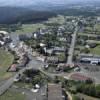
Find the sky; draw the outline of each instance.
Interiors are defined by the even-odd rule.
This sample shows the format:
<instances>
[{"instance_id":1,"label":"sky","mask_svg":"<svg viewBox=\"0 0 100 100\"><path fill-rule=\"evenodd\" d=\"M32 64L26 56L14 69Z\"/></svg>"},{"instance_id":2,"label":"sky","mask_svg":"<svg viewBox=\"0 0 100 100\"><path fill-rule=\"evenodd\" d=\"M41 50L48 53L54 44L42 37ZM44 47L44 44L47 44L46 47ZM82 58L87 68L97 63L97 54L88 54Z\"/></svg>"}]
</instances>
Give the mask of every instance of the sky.
<instances>
[{"instance_id":1,"label":"sky","mask_svg":"<svg viewBox=\"0 0 100 100\"><path fill-rule=\"evenodd\" d=\"M35 5L34 4L44 3L57 4L63 4L67 3L65 4L70 3L81 1L87 2L88 1L100 1L100 0L0 0L0 5L24 5L22 6L27 5L33 5L31 4Z\"/></svg>"}]
</instances>

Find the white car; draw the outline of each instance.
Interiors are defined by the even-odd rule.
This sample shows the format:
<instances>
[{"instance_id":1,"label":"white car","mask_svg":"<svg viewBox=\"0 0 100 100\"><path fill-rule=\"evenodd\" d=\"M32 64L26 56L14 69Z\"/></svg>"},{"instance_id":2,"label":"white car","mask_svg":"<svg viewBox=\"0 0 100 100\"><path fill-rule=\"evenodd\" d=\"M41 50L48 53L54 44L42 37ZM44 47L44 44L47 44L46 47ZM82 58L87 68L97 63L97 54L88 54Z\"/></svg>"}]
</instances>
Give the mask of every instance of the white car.
<instances>
[{"instance_id":1,"label":"white car","mask_svg":"<svg viewBox=\"0 0 100 100\"><path fill-rule=\"evenodd\" d=\"M16 78L15 77L14 82L18 82L20 80Z\"/></svg>"},{"instance_id":2,"label":"white car","mask_svg":"<svg viewBox=\"0 0 100 100\"><path fill-rule=\"evenodd\" d=\"M35 89L33 88L32 87L31 92L36 93L40 90L39 89Z\"/></svg>"}]
</instances>

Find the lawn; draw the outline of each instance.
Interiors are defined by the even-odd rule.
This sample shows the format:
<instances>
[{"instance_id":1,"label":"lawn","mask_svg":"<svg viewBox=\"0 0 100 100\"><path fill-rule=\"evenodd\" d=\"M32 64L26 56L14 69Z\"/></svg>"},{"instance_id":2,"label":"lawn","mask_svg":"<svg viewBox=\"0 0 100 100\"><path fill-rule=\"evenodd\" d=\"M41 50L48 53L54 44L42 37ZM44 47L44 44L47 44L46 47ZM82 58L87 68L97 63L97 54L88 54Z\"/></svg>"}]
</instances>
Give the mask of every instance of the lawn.
<instances>
[{"instance_id":1,"label":"lawn","mask_svg":"<svg viewBox=\"0 0 100 100\"><path fill-rule=\"evenodd\" d=\"M20 93L9 90L10 91L8 91L4 94L1 96L0 95L0 100L25 100L25 95L24 95Z\"/></svg>"},{"instance_id":2,"label":"lawn","mask_svg":"<svg viewBox=\"0 0 100 100\"><path fill-rule=\"evenodd\" d=\"M21 30L17 30L14 32L20 34L27 33L32 33L36 31L37 29L41 28L45 28L45 25L43 24L23 24L21 28L19 29Z\"/></svg>"},{"instance_id":3,"label":"lawn","mask_svg":"<svg viewBox=\"0 0 100 100\"><path fill-rule=\"evenodd\" d=\"M79 93L78 94L73 96L73 100L79 100L75 98L78 97L84 98L84 100L100 100L100 99L99 99L89 96Z\"/></svg>"},{"instance_id":4,"label":"lawn","mask_svg":"<svg viewBox=\"0 0 100 100\"><path fill-rule=\"evenodd\" d=\"M85 31L88 32L92 32L93 30L93 28L88 26L86 28L85 26Z\"/></svg>"},{"instance_id":5,"label":"lawn","mask_svg":"<svg viewBox=\"0 0 100 100\"><path fill-rule=\"evenodd\" d=\"M20 88L26 88L31 89L33 85L30 83L18 82L19 83L14 83L14 85Z\"/></svg>"},{"instance_id":6,"label":"lawn","mask_svg":"<svg viewBox=\"0 0 100 100\"><path fill-rule=\"evenodd\" d=\"M100 32L100 24L96 24L95 26L96 30Z\"/></svg>"},{"instance_id":7,"label":"lawn","mask_svg":"<svg viewBox=\"0 0 100 100\"><path fill-rule=\"evenodd\" d=\"M90 49L90 52L93 54L100 55L100 45L97 46L97 47Z\"/></svg>"},{"instance_id":8,"label":"lawn","mask_svg":"<svg viewBox=\"0 0 100 100\"><path fill-rule=\"evenodd\" d=\"M81 36L85 36L92 37L96 37L97 35L96 34L84 33L77 33Z\"/></svg>"},{"instance_id":9,"label":"lawn","mask_svg":"<svg viewBox=\"0 0 100 100\"><path fill-rule=\"evenodd\" d=\"M95 43L100 45L100 41L94 40L88 40L85 42L90 43Z\"/></svg>"},{"instance_id":10,"label":"lawn","mask_svg":"<svg viewBox=\"0 0 100 100\"><path fill-rule=\"evenodd\" d=\"M62 54L58 54L58 57L60 61L65 61L66 58L65 53L60 53Z\"/></svg>"},{"instance_id":11,"label":"lawn","mask_svg":"<svg viewBox=\"0 0 100 100\"><path fill-rule=\"evenodd\" d=\"M63 17L65 16L59 15L56 17L49 18L48 22L50 23L54 23L63 24L65 23L65 18Z\"/></svg>"},{"instance_id":12,"label":"lawn","mask_svg":"<svg viewBox=\"0 0 100 100\"><path fill-rule=\"evenodd\" d=\"M90 53L96 55L100 55L100 45L99 45L94 48L90 48ZM79 46L78 44L77 48L81 49L79 50L75 50L75 54L79 54L82 49L83 51L84 47L85 46Z\"/></svg>"},{"instance_id":13,"label":"lawn","mask_svg":"<svg viewBox=\"0 0 100 100\"><path fill-rule=\"evenodd\" d=\"M7 52L2 49L0 49L0 80L8 79L12 74L8 72L6 72L9 67L12 63L14 58L14 56L8 52Z\"/></svg>"}]
</instances>

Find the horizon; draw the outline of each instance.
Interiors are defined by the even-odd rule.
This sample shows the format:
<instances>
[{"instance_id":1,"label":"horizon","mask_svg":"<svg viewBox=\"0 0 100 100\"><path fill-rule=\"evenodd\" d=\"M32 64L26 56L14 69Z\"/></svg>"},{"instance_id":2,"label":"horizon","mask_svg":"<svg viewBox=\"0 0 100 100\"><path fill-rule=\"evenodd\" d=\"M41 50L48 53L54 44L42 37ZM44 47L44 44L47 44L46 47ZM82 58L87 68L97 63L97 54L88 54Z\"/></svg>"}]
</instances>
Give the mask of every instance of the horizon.
<instances>
[{"instance_id":1,"label":"horizon","mask_svg":"<svg viewBox=\"0 0 100 100\"><path fill-rule=\"evenodd\" d=\"M9 0L9 3L8 0L0 0L0 6L24 6L37 5L40 3L41 4L50 4L55 5L59 4L57 5L62 4L60 5L65 4L71 4L80 2L81 3L82 2L87 3L90 2L88 3L92 2L94 2L98 1L96 2L100 1L100 0L45 0L47 1L43 0L33 0L35 1L31 0L15 0L17 1L13 0Z\"/></svg>"}]
</instances>

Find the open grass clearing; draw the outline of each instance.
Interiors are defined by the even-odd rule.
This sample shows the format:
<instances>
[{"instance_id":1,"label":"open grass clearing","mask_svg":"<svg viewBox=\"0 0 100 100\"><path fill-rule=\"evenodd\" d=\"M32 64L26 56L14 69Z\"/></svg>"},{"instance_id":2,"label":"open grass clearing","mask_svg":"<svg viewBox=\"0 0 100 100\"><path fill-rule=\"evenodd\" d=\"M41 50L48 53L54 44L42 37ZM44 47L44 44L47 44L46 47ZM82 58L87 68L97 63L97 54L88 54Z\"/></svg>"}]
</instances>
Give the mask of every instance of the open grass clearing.
<instances>
[{"instance_id":1,"label":"open grass clearing","mask_svg":"<svg viewBox=\"0 0 100 100\"><path fill-rule=\"evenodd\" d=\"M63 24L65 23L65 19L64 16L60 15L56 16L58 17L49 18L48 22L50 23L54 23Z\"/></svg>"},{"instance_id":2,"label":"open grass clearing","mask_svg":"<svg viewBox=\"0 0 100 100\"><path fill-rule=\"evenodd\" d=\"M88 40L85 42L90 43L94 43L100 45L100 41L94 40Z\"/></svg>"},{"instance_id":3,"label":"open grass clearing","mask_svg":"<svg viewBox=\"0 0 100 100\"><path fill-rule=\"evenodd\" d=\"M92 32L93 30L93 28L88 26L86 28L85 26L85 31Z\"/></svg>"},{"instance_id":4,"label":"open grass clearing","mask_svg":"<svg viewBox=\"0 0 100 100\"><path fill-rule=\"evenodd\" d=\"M95 27L96 30L100 32L100 24L96 24Z\"/></svg>"},{"instance_id":5,"label":"open grass clearing","mask_svg":"<svg viewBox=\"0 0 100 100\"><path fill-rule=\"evenodd\" d=\"M90 52L93 54L100 55L100 45L99 45L94 48L90 49Z\"/></svg>"},{"instance_id":6,"label":"open grass clearing","mask_svg":"<svg viewBox=\"0 0 100 100\"><path fill-rule=\"evenodd\" d=\"M0 49L0 80L4 80L7 79L12 76L12 73L8 72L6 72L9 67L12 63L14 58L14 56L8 52L3 50L4 49Z\"/></svg>"},{"instance_id":7,"label":"open grass clearing","mask_svg":"<svg viewBox=\"0 0 100 100\"><path fill-rule=\"evenodd\" d=\"M38 30L36 29L43 28L47 27L43 24L23 24L21 28L19 29L21 30L17 30L14 32L20 34L29 33L33 33L34 32Z\"/></svg>"},{"instance_id":8,"label":"open grass clearing","mask_svg":"<svg viewBox=\"0 0 100 100\"><path fill-rule=\"evenodd\" d=\"M76 95L79 97L84 98L84 100L100 100L100 99L98 99L94 97L89 96L79 93Z\"/></svg>"},{"instance_id":9,"label":"open grass clearing","mask_svg":"<svg viewBox=\"0 0 100 100\"><path fill-rule=\"evenodd\" d=\"M25 97L26 96L21 93L16 92L9 90L6 92L1 96L0 95L0 100L26 100Z\"/></svg>"}]
</instances>

